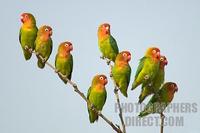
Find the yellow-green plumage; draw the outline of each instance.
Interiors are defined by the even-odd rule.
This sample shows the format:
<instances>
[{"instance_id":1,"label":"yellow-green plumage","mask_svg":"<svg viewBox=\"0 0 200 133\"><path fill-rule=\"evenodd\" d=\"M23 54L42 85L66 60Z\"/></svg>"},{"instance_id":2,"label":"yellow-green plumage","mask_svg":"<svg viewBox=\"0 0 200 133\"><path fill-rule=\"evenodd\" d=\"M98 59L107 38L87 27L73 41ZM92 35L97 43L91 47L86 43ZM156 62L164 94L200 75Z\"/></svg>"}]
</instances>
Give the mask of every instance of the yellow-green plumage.
<instances>
[{"instance_id":1,"label":"yellow-green plumage","mask_svg":"<svg viewBox=\"0 0 200 133\"><path fill-rule=\"evenodd\" d=\"M37 56L38 60L38 64L37 62L39 68L42 68L40 69L44 68L45 64L45 63L49 58L51 54L52 50L52 45L53 43L51 38L52 32L52 31L51 27L45 25L45 26L40 27L39 32L38 30L37 37L35 43L36 45L35 50L39 55ZM42 61L44 60L41 60L40 56L41 56L46 60Z\"/></svg>"},{"instance_id":2,"label":"yellow-green plumage","mask_svg":"<svg viewBox=\"0 0 200 133\"><path fill-rule=\"evenodd\" d=\"M56 54L55 65L56 69L64 75L70 80L71 80L71 78L73 67L73 57L70 52L73 48L71 43L69 42L64 42L59 45L57 56ZM67 83L67 80L60 75L58 74L61 79L62 79L64 83Z\"/></svg>"},{"instance_id":3,"label":"yellow-green plumage","mask_svg":"<svg viewBox=\"0 0 200 133\"><path fill-rule=\"evenodd\" d=\"M113 61L114 62L117 55L119 51L118 48L116 40L114 39L110 33L110 25L105 23L105 24L100 25L98 31L98 45L101 52L103 56L103 57L108 58L108 59Z\"/></svg>"},{"instance_id":4,"label":"yellow-green plumage","mask_svg":"<svg viewBox=\"0 0 200 133\"><path fill-rule=\"evenodd\" d=\"M141 84L146 85L150 83L154 80L155 76L157 73L159 69L159 65L160 51L158 48L156 48L152 47L154 48L149 48L147 51L145 56L141 59L138 67L136 72L135 79L132 85L132 90L134 89ZM154 52L151 51L156 51Z\"/></svg>"},{"instance_id":5,"label":"yellow-green plumage","mask_svg":"<svg viewBox=\"0 0 200 133\"><path fill-rule=\"evenodd\" d=\"M160 90L159 90L157 94L154 94L148 103L145 108L142 112L140 112L139 116L142 117L146 116L150 114L158 113L162 113L168 105L172 101L174 97L174 93L178 91L178 88L176 84L172 82L168 82L164 84Z\"/></svg>"},{"instance_id":6,"label":"yellow-green plumage","mask_svg":"<svg viewBox=\"0 0 200 133\"><path fill-rule=\"evenodd\" d=\"M32 55L33 54L29 52L29 51L25 49L25 46L27 46L27 47L32 49L33 51L35 48L35 41L37 34L38 28L37 30L36 21L33 15L29 13L24 13L20 16L22 17L21 20L23 24L20 29L19 38L20 43L22 48L25 59L28 60L30 59Z\"/></svg>"},{"instance_id":7,"label":"yellow-green plumage","mask_svg":"<svg viewBox=\"0 0 200 133\"><path fill-rule=\"evenodd\" d=\"M96 75L93 79L92 84L88 91L87 96L87 98L99 112L100 111L102 110L104 105L106 101L107 93L105 87L106 83L107 85L107 80L106 76L102 75ZM98 114L91 109L89 105L88 106L89 119L90 123L93 123L98 120Z\"/></svg>"},{"instance_id":8,"label":"yellow-green plumage","mask_svg":"<svg viewBox=\"0 0 200 133\"><path fill-rule=\"evenodd\" d=\"M129 85L131 72L131 68L128 62L130 61L131 57L131 56L130 52L126 51L123 51L118 54L116 58L115 63L112 69L112 75L115 82L121 93L126 97L128 97L127 90Z\"/></svg>"},{"instance_id":9,"label":"yellow-green plumage","mask_svg":"<svg viewBox=\"0 0 200 133\"><path fill-rule=\"evenodd\" d=\"M139 97L139 103L142 103L145 98L150 95L154 93L155 95L159 90L164 81L165 75L165 73L164 68L166 64L167 66L167 60L165 56L161 56L160 58L159 69L154 79L151 83L146 85L142 85L142 89L141 93Z\"/></svg>"}]
</instances>

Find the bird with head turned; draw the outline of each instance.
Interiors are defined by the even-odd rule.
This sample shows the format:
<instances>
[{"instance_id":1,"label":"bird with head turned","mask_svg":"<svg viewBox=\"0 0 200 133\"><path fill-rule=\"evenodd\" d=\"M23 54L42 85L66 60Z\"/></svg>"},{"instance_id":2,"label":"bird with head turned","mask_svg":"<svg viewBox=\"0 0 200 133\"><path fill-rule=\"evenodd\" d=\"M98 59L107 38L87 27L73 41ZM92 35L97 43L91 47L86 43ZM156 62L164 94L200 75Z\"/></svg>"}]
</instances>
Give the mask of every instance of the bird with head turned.
<instances>
[{"instance_id":1,"label":"bird with head turned","mask_svg":"<svg viewBox=\"0 0 200 133\"><path fill-rule=\"evenodd\" d=\"M41 69L45 67L45 64L47 60L48 60L50 56L52 51L53 43L51 38L52 34L52 28L50 26L44 25L45 26L41 26L38 31L37 36L35 43L36 45L35 50L37 53L38 63L37 63L39 68L41 68ZM44 60L43 60L39 57L42 56Z\"/></svg>"},{"instance_id":2,"label":"bird with head turned","mask_svg":"<svg viewBox=\"0 0 200 133\"><path fill-rule=\"evenodd\" d=\"M56 68L58 72L59 72L66 77L62 78L64 77L62 76L58 73L59 77L60 77L66 85L67 81L66 78L70 80L71 80L72 73L73 67L73 55L72 57L71 51L73 50L73 46L71 42L67 41L65 42L63 42L59 45L57 53L55 60L55 68Z\"/></svg>"},{"instance_id":3,"label":"bird with head turned","mask_svg":"<svg viewBox=\"0 0 200 133\"><path fill-rule=\"evenodd\" d=\"M21 19L20 17L22 24L22 25L20 29L19 35L19 39L23 52L25 59L25 60L29 60L31 58L32 54L32 53L29 52L27 48L34 50L35 48L35 41L37 34L38 29L36 25L36 21L34 16L30 13L24 13L22 14L21 15Z\"/></svg>"},{"instance_id":4,"label":"bird with head turned","mask_svg":"<svg viewBox=\"0 0 200 133\"><path fill-rule=\"evenodd\" d=\"M172 101L174 97L175 92L179 91L178 90L178 87L176 83L172 82L166 82L158 92L158 94L154 94L142 112L140 112L139 117L143 117L148 115L151 114L157 113L161 114Z\"/></svg>"},{"instance_id":5,"label":"bird with head turned","mask_svg":"<svg viewBox=\"0 0 200 133\"><path fill-rule=\"evenodd\" d=\"M156 47L151 47L147 49L144 57L140 59L139 65L136 72L134 81L132 85L132 90L136 88L138 86L142 84L144 86L151 83L154 79L159 69L159 65L160 61L159 62L160 56L160 49Z\"/></svg>"},{"instance_id":6,"label":"bird with head turned","mask_svg":"<svg viewBox=\"0 0 200 133\"><path fill-rule=\"evenodd\" d=\"M87 98L95 108L99 111L101 111L102 110L105 103L106 102L107 94L105 86L106 85L108 81L107 82L107 77L105 75L101 74L94 76L90 87L89 87L87 95ZM98 120L98 114L94 111L92 109L88 104L88 108L89 118L90 123L93 123Z\"/></svg>"},{"instance_id":7,"label":"bird with head turned","mask_svg":"<svg viewBox=\"0 0 200 133\"><path fill-rule=\"evenodd\" d=\"M112 75L115 82L121 93L126 97L128 97L127 90L129 85L131 72L131 68L129 64L129 63L131 59L131 53L128 51L124 51L120 52L117 56L113 67L112 68Z\"/></svg>"},{"instance_id":8,"label":"bird with head turned","mask_svg":"<svg viewBox=\"0 0 200 133\"><path fill-rule=\"evenodd\" d=\"M105 58L109 59L109 60L114 62L117 55L119 51L118 48L117 43L113 36L111 35L110 28L111 28L110 24L106 23L102 24L101 24L98 29L98 45L100 50L102 54L102 57Z\"/></svg>"},{"instance_id":9,"label":"bird with head turned","mask_svg":"<svg viewBox=\"0 0 200 133\"><path fill-rule=\"evenodd\" d=\"M142 103L144 99L148 96L152 94L156 94L159 90L164 81L165 77L165 71L164 69L167 64L168 64L167 58L164 56L160 56L160 60L159 69L153 81L145 86L143 84L141 93L139 97L139 103Z\"/></svg>"}]
</instances>

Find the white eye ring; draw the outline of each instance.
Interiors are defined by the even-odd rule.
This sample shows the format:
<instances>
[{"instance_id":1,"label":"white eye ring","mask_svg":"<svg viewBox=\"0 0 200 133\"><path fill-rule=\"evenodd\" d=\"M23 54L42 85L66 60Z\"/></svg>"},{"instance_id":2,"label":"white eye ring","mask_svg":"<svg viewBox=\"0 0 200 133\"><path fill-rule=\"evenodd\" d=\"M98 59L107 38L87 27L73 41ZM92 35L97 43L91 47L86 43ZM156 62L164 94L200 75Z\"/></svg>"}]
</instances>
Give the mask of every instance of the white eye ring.
<instances>
[{"instance_id":1,"label":"white eye ring","mask_svg":"<svg viewBox=\"0 0 200 133\"><path fill-rule=\"evenodd\" d=\"M103 80L103 77L102 76L98 79Z\"/></svg>"},{"instance_id":2,"label":"white eye ring","mask_svg":"<svg viewBox=\"0 0 200 133\"><path fill-rule=\"evenodd\" d=\"M160 58L160 61L164 61L164 58Z\"/></svg>"},{"instance_id":3,"label":"white eye ring","mask_svg":"<svg viewBox=\"0 0 200 133\"><path fill-rule=\"evenodd\" d=\"M66 43L65 46L68 47L70 45Z\"/></svg>"},{"instance_id":4,"label":"white eye ring","mask_svg":"<svg viewBox=\"0 0 200 133\"><path fill-rule=\"evenodd\" d=\"M109 30L109 26L106 26L106 30Z\"/></svg>"},{"instance_id":5,"label":"white eye ring","mask_svg":"<svg viewBox=\"0 0 200 133\"><path fill-rule=\"evenodd\" d=\"M49 31L48 28L45 28L45 31Z\"/></svg>"},{"instance_id":6,"label":"white eye ring","mask_svg":"<svg viewBox=\"0 0 200 133\"><path fill-rule=\"evenodd\" d=\"M123 56L126 57L128 55L125 53L123 53Z\"/></svg>"},{"instance_id":7,"label":"white eye ring","mask_svg":"<svg viewBox=\"0 0 200 133\"><path fill-rule=\"evenodd\" d=\"M152 52L154 55L156 52L155 48Z\"/></svg>"}]
</instances>

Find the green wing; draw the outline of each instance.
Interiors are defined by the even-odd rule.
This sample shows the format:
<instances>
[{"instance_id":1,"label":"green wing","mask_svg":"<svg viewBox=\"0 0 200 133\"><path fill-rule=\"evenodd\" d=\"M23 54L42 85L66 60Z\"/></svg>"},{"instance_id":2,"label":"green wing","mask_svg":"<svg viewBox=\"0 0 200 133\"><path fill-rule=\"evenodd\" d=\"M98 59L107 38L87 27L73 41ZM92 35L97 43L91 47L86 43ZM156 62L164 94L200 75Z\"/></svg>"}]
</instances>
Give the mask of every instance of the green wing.
<instances>
[{"instance_id":1,"label":"green wing","mask_svg":"<svg viewBox=\"0 0 200 133\"><path fill-rule=\"evenodd\" d=\"M21 44L21 29L20 27L19 37L19 41Z\"/></svg>"},{"instance_id":2,"label":"green wing","mask_svg":"<svg viewBox=\"0 0 200 133\"><path fill-rule=\"evenodd\" d=\"M73 56L71 54L70 59L70 76L69 74L68 79L70 79L71 81L71 77L73 69Z\"/></svg>"},{"instance_id":3,"label":"green wing","mask_svg":"<svg viewBox=\"0 0 200 133\"><path fill-rule=\"evenodd\" d=\"M120 53L119 52L119 51L116 40L110 35L110 42L111 46L115 53L116 54Z\"/></svg>"},{"instance_id":4,"label":"green wing","mask_svg":"<svg viewBox=\"0 0 200 133\"><path fill-rule=\"evenodd\" d=\"M140 62L136 72L135 79L137 78L142 69L143 68L146 57L144 57L140 59Z\"/></svg>"},{"instance_id":5,"label":"green wing","mask_svg":"<svg viewBox=\"0 0 200 133\"><path fill-rule=\"evenodd\" d=\"M91 92L92 87L91 86L88 90L87 94L87 98L89 101L89 97Z\"/></svg>"}]
</instances>

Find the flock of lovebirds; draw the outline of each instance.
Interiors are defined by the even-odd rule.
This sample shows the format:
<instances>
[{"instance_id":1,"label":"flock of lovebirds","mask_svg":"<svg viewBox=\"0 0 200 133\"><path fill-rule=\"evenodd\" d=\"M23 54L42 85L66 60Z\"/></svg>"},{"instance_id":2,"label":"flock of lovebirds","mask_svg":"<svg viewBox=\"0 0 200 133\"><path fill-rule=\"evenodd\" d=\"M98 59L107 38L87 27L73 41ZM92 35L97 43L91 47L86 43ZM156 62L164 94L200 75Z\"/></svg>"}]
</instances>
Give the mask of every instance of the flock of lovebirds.
<instances>
[{"instance_id":1,"label":"flock of lovebirds","mask_svg":"<svg viewBox=\"0 0 200 133\"><path fill-rule=\"evenodd\" d=\"M143 111L138 115L141 117L154 113L162 113L167 106L173 99L174 95L178 90L176 83L172 82L168 82L164 83L165 71L165 67L168 63L167 58L160 54L159 48L155 47L151 47L146 50L145 56L141 58L136 72L134 81L132 85L132 91L136 88L141 85L141 93L139 97L139 103L142 103L148 95L153 95ZM131 68L129 62L131 59L131 54L129 51L125 51L119 52L116 40L112 36L110 32L110 26L107 22L99 26L98 31L98 45L100 50L102 54L102 58L106 58L111 62L107 62L109 63L113 62L115 64L112 68L111 74L116 84L123 96L128 97L127 91L130 82L131 72ZM44 68L46 62L49 58L51 54L52 50L52 45L53 43L51 38L52 34L52 28L46 25L42 26L38 29L36 25L36 21L34 16L29 13L23 13L21 16L22 25L20 29L20 34L19 39L23 52L25 59L28 60L31 58L32 54L27 48L35 51L37 56L38 60L37 64L40 69ZM73 46L71 42L65 41L60 44L58 48L57 54L55 58L55 67L57 71L62 73L65 77L58 75L64 81L62 82L67 83L66 76L70 81L72 76L73 64L73 58L70 52L73 50ZM106 101L107 93L105 87L108 81L106 75L96 75L93 79L90 87L88 91L87 98L94 106L97 110L101 111ZM88 107L89 119L91 123L93 123L98 120L98 114ZM154 106L155 103L159 103L165 106L157 106L156 110ZM43 59L40 58L42 55Z\"/></svg>"}]
</instances>

